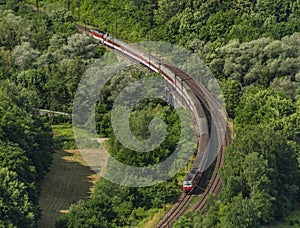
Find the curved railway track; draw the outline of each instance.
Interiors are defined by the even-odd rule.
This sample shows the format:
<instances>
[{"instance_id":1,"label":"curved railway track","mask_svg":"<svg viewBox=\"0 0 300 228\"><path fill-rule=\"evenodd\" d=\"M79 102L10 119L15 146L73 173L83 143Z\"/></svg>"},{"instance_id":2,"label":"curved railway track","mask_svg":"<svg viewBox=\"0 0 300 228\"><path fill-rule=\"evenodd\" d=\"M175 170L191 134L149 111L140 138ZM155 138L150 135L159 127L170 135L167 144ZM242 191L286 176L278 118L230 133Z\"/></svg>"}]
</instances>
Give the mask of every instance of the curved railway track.
<instances>
[{"instance_id":1,"label":"curved railway track","mask_svg":"<svg viewBox=\"0 0 300 228\"><path fill-rule=\"evenodd\" d=\"M164 217L155 227L171 227L175 220L181 216L185 211L187 206L194 196L192 195L188 195L184 193L179 197L179 198L177 202L171 209Z\"/></svg>"},{"instance_id":2,"label":"curved railway track","mask_svg":"<svg viewBox=\"0 0 300 228\"><path fill-rule=\"evenodd\" d=\"M196 96L202 102L205 107L211 114L212 124L215 124L217 129L225 129L225 139L222 138L222 134L219 130L217 138L218 138L219 142L222 142L216 161L213 173L207 186L199 201L191 208L191 211L199 210L203 214L207 212L206 200L210 193L216 195L220 192L222 184L218 172L219 168L224 164L225 151L225 147L231 143L231 134L227 124L224 126L222 111L222 107L206 89L200 84L194 82L186 73L175 67L171 65L166 65L167 67L183 80L190 88ZM157 225L156 227L172 227L172 225L185 211L185 209L193 196L186 195L188 198L188 200L180 200L183 196L179 197L179 202L175 204L167 214L163 218Z\"/></svg>"},{"instance_id":3,"label":"curved railway track","mask_svg":"<svg viewBox=\"0 0 300 228\"><path fill-rule=\"evenodd\" d=\"M141 51L135 50L123 45L123 42L117 42L112 39L110 40L104 40L103 37L92 32L92 36L100 41L100 43L110 49L115 49L119 51L121 55L139 62L146 67L155 72L161 73L169 83L173 83L173 86L176 87L176 75L180 78L182 82L184 81L185 83L196 97L196 98L200 100L203 105L210 114L211 120L211 124L214 125L217 130L217 140L219 145L218 152L214 168L213 173L207 186L199 201L192 207L191 211L199 210L203 213L207 212L206 200L210 193L217 195L221 189L222 184L218 172L219 168L224 164L225 147L231 143L231 134L227 124L227 116L223 117L225 113L223 108L219 103L202 84L197 83L187 74L178 68L168 63L161 62L154 64L150 62L150 56L148 62L141 53ZM179 198L178 201L171 209L161 220L156 227L172 227L172 225L186 210L187 206L194 196L183 193ZM203 148L207 146L208 142L207 134L202 134L199 139L198 152L203 152ZM175 75L175 84L172 76L161 70L161 66L163 66ZM88 31L89 29L81 25L77 25L77 28L82 31ZM177 88L177 92L181 93L182 97L184 92ZM159 67L155 66L159 63Z\"/></svg>"},{"instance_id":4,"label":"curved railway track","mask_svg":"<svg viewBox=\"0 0 300 228\"><path fill-rule=\"evenodd\" d=\"M206 189L202 195L201 198L191 209L192 212L199 210L204 215L207 211L206 199L212 192L212 194L216 195L220 192L222 184L221 180L218 174L219 169L224 163L225 150L225 146L229 145L231 142L231 138L230 134L225 134L225 139L223 143L222 147L217 158L217 159L214 171L212 176ZM231 132L230 131L229 128L227 131Z\"/></svg>"}]
</instances>

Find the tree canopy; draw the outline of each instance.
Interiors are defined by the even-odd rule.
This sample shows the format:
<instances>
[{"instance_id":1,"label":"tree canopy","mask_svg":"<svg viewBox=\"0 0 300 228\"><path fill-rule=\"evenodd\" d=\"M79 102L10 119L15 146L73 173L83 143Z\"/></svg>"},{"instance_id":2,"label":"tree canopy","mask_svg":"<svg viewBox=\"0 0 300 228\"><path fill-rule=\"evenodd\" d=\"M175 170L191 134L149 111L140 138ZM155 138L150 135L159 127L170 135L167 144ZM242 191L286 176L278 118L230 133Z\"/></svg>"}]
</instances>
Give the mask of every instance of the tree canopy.
<instances>
[{"instance_id":1,"label":"tree canopy","mask_svg":"<svg viewBox=\"0 0 300 228\"><path fill-rule=\"evenodd\" d=\"M57 1L48 0L34 1L0 1L0 178L0 226L34 227L40 215L38 205L39 183L49 168L52 157L52 140L49 127L38 114L39 108L70 113L77 86L88 66L105 52L90 36L77 33L75 25L77 21L101 28L117 37L133 42L147 39L165 41L185 46L201 57L220 82L229 115L235 124L236 136L232 145L228 148L224 167L220 172L223 183L223 188L219 198L210 197L208 214L204 217L196 213L189 213L173 226L178 227L255 227L282 218L299 204L300 98L299 40L300 16L300 0L284 1L275 0L239 1L208 0L204 1L163 0ZM183 172L166 183L146 188L131 188L120 186L101 180L95 185L95 191L90 200L77 202L58 222L56 226L105 227L138 226L142 220L152 216L167 202L175 202ZM169 133L160 148L150 153L141 155L122 146L113 134L110 122L110 111L118 92L134 79L141 77L142 73L133 68L129 72L119 75L106 85L96 108L96 127L99 134L110 138L108 145L111 155L127 164L140 166L158 163L171 154L177 144L179 128L178 115L163 102L156 100L145 100L131 112L131 127L136 136L141 139L149 137L149 131L146 127L155 115L161 115L169 125Z\"/></svg>"}]
</instances>

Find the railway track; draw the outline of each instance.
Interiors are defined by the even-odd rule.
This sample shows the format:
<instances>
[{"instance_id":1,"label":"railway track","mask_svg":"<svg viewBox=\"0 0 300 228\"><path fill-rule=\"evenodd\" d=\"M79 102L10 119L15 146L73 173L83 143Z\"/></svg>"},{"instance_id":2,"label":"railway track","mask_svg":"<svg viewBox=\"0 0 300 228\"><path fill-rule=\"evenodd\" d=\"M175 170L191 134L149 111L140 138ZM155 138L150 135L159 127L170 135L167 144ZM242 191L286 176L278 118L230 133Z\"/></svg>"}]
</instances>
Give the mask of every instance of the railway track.
<instances>
[{"instance_id":1,"label":"railway track","mask_svg":"<svg viewBox=\"0 0 300 228\"><path fill-rule=\"evenodd\" d=\"M222 184L218 172L219 168L224 164L225 150L225 146L230 145L231 141L230 131L225 122L224 124L224 117L221 112L222 108L221 106L203 86L196 83L184 72L177 68L171 65L166 64L165 66L167 67L186 83L193 92L211 114L212 124L216 124L215 125L217 129L225 129L225 136L224 141L222 137L222 132L218 131L217 137L218 141L222 143L217 157L213 173L207 186L199 201L192 207L191 211L199 210L203 214L207 212L206 199L211 193L216 195L220 192ZM175 204L169 212L164 217L159 223L156 227L172 227L173 223L184 213L187 206L190 201L180 202L180 204ZM191 199L194 196L187 196ZM185 206L181 204L186 203Z\"/></svg>"},{"instance_id":2,"label":"railway track","mask_svg":"<svg viewBox=\"0 0 300 228\"><path fill-rule=\"evenodd\" d=\"M220 192L222 184L220 177L218 174L220 167L224 164L225 152L225 147L231 143L231 133L229 127L221 120L225 117L222 114L222 107L206 89L200 84L194 84L192 81L188 80L186 82L189 87L193 90L195 95L200 99L211 114L212 124L215 124L218 131L218 135L217 137L218 141L222 143L221 147L220 147L213 173L211 177L208 185L200 199L191 209L192 212L198 210L203 214L207 212L207 208L206 201L207 197L211 194L217 195ZM189 77L185 73L177 70L177 74L182 75L183 79ZM222 140L222 135L220 129L225 129L225 136Z\"/></svg>"},{"instance_id":3,"label":"railway track","mask_svg":"<svg viewBox=\"0 0 300 228\"><path fill-rule=\"evenodd\" d=\"M184 193L179 197L179 198L177 202L171 209L164 217L156 226L157 227L171 227L175 220L182 215L185 211L187 206L194 196L192 195L188 195Z\"/></svg>"},{"instance_id":4,"label":"railway track","mask_svg":"<svg viewBox=\"0 0 300 228\"><path fill-rule=\"evenodd\" d=\"M230 134L225 134L225 139L220 152L220 156L217 157L217 160L213 174L208 185L208 186L198 202L191 208L191 212L193 212L197 210L204 214L206 213L208 209L206 203L206 198L211 194L217 195L220 192L222 184L220 177L218 173L219 168L224 164L225 150L225 146L229 145L231 143L231 139Z\"/></svg>"},{"instance_id":5,"label":"railway track","mask_svg":"<svg viewBox=\"0 0 300 228\"><path fill-rule=\"evenodd\" d=\"M106 41L95 33L93 33L94 38L99 39L101 44L105 46L109 49L117 49L121 55L139 62L146 67L155 72L159 72L171 83L176 87L176 77L180 78L182 85L184 83L201 102L208 112L210 113L211 123L216 128L217 134L217 142L220 147L218 147L218 155L217 155L213 173L207 187L198 202L193 206L192 211L199 210L203 213L207 211L206 200L210 193L217 195L221 189L222 184L218 172L219 168L224 164L225 147L231 143L231 136L230 131L227 125L227 117L224 117L224 109L219 103L202 84L197 83L187 74L171 64L162 62L156 63L150 63L150 56L149 59L149 63L141 53L141 52L130 48L126 45L122 46L124 43L119 42L119 43L113 40ZM183 193L179 198L178 201L156 226L157 227L172 227L173 223L186 211L187 206L194 196ZM199 139L198 153L203 152L203 148L208 145L208 138L207 134L202 134ZM161 66L163 66L175 75L175 84L171 76L161 70ZM81 25L77 25L77 28L82 31L86 31L89 29ZM183 89L176 89L183 97ZM203 164L207 167L211 164ZM155 66L159 63L159 67Z\"/></svg>"}]
</instances>

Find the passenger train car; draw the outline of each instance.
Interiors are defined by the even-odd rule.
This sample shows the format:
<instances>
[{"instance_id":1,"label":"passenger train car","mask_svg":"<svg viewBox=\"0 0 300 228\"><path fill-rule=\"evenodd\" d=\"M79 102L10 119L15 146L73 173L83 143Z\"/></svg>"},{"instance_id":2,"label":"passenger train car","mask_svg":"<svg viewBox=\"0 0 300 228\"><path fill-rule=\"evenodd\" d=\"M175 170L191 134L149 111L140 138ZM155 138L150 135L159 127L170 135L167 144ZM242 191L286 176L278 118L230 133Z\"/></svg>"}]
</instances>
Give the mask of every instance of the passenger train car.
<instances>
[{"instance_id":1,"label":"passenger train car","mask_svg":"<svg viewBox=\"0 0 300 228\"><path fill-rule=\"evenodd\" d=\"M147 67L151 70L156 73L160 73L168 82L169 83L174 86L174 78L170 75L164 70L161 70L165 67L163 67L164 63L152 56L150 59L149 53L144 53L138 50L133 48L132 46L125 43L120 40L113 37L109 34L101 30L97 29L91 29L87 30L87 32L104 45L112 49L119 51L119 52L124 54L128 57L130 57L134 60ZM181 96L184 96L181 91L177 90Z\"/></svg>"}]
</instances>

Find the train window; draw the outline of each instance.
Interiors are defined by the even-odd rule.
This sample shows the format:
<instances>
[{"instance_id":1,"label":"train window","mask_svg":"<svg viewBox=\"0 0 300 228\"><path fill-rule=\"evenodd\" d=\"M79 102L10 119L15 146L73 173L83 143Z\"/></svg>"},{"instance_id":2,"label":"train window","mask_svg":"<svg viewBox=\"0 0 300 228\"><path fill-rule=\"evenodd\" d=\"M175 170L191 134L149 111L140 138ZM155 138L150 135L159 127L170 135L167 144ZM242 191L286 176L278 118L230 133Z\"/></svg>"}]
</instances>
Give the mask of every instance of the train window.
<instances>
[{"instance_id":1,"label":"train window","mask_svg":"<svg viewBox=\"0 0 300 228\"><path fill-rule=\"evenodd\" d=\"M189 181L185 181L183 185L186 186L191 186L193 184Z\"/></svg>"}]
</instances>

